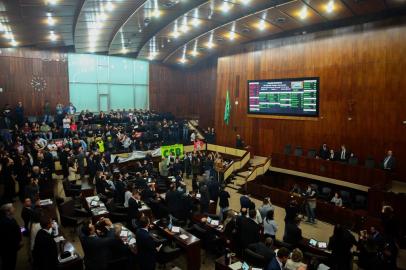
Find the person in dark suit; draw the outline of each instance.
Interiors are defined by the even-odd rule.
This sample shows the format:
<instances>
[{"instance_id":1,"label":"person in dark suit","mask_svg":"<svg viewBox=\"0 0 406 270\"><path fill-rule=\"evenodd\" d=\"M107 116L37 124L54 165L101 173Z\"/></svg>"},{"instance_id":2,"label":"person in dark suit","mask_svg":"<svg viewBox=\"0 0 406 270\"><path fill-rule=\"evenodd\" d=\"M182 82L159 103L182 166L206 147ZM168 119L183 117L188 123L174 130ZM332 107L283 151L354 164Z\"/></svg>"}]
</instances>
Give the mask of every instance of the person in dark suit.
<instances>
[{"instance_id":1,"label":"person in dark suit","mask_svg":"<svg viewBox=\"0 0 406 270\"><path fill-rule=\"evenodd\" d=\"M83 224L82 231L80 238L84 253L84 263L87 270L107 270L110 261L112 257L112 248L114 248L115 242L115 237L113 225L109 219L103 218L98 222L103 222L106 228L106 232L103 237L99 236L96 231L96 227L89 220Z\"/></svg>"},{"instance_id":2,"label":"person in dark suit","mask_svg":"<svg viewBox=\"0 0 406 270\"><path fill-rule=\"evenodd\" d=\"M283 241L292 245L293 245L295 248L298 244L302 239L302 232L300 228L299 229L300 219L299 217L296 217L294 223L286 223L285 226L285 234L283 238Z\"/></svg>"},{"instance_id":3,"label":"person in dark suit","mask_svg":"<svg viewBox=\"0 0 406 270\"><path fill-rule=\"evenodd\" d=\"M142 207L140 195L138 190L134 189L132 192L132 197L129 199L128 204L128 217L134 227L137 227L137 222L141 215L140 211L138 210Z\"/></svg>"},{"instance_id":4,"label":"person in dark suit","mask_svg":"<svg viewBox=\"0 0 406 270\"><path fill-rule=\"evenodd\" d=\"M21 248L22 244L22 238L20 228L16 221L14 217L15 209L11 203L8 203L1 206L0 211L0 259L2 262L2 269L14 270L16 266L17 252Z\"/></svg>"},{"instance_id":5,"label":"person in dark suit","mask_svg":"<svg viewBox=\"0 0 406 270\"><path fill-rule=\"evenodd\" d=\"M329 155L329 151L326 143L324 143L321 147L319 151L318 157L322 159L327 160Z\"/></svg>"},{"instance_id":6,"label":"person in dark suit","mask_svg":"<svg viewBox=\"0 0 406 270\"><path fill-rule=\"evenodd\" d=\"M332 148L331 150L330 148L328 156L326 160L334 161L337 160L337 155Z\"/></svg>"},{"instance_id":7,"label":"person in dark suit","mask_svg":"<svg viewBox=\"0 0 406 270\"><path fill-rule=\"evenodd\" d=\"M36 235L34 244L33 255L34 269L43 270L53 270L57 268L58 260L58 251L56 243L53 238L52 233L52 219L48 216L41 216L40 222L41 230L38 231Z\"/></svg>"},{"instance_id":8,"label":"person in dark suit","mask_svg":"<svg viewBox=\"0 0 406 270\"><path fill-rule=\"evenodd\" d=\"M283 247L279 249L277 253L277 256L273 258L266 269L267 270L283 270L287 260L288 260L289 256L290 253L288 249L284 247Z\"/></svg>"},{"instance_id":9,"label":"person in dark suit","mask_svg":"<svg viewBox=\"0 0 406 270\"><path fill-rule=\"evenodd\" d=\"M351 152L348 150L347 150L345 145L342 145L340 151L339 150L337 159L342 162L347 162L350 156Z\"/></svg>"},{"instance_id":10,"label":"person in dark suit","mask_svg":"<svg viewBox=\"0 0 406 270\"><path fill-rule=\"evenodd\" d=\"M236 148L239 149L243 149L244 147L244 141L242 140L240 135L238 133L236 136Z\"/></svg>"},{"instance_id":11,"label":"person in dark suit","mask_svg":"<svg viewBox=\"0 0 406 270\"><path fill-rule=\"evenodd\" d=\"M388 150L387 155L384 159L382 163L382 167L384 170L388 170L390 171L395 169L396 161L397 160L393 157L393 153L392 150Z\"/></svg>"},{"instance_id":12,"label":"person in dark suit","mask_svg":"<svg viewBox=\"0 0 406 270\"><path fill-rule=\"evenodd\" d=\"M249 245L248 248L254 252L261 255L265 258L267 264L269 264L275 256L275 253L273 249L272 250L273 240L271 237L267 237L264 242L260 242L254 243Z\"/></svg>"},{"instance_id":13,"label":"person in dark suit","mask_svg":"<svg viewBox=\"0 0 406 270\"><path fill-rule=\"evenodd\" d=\"M353 246L357 244L355 237L351 233L351 232L344 228L341 224L337 224L334 229L333 235L329 238L328 249L332 251L331 257L331 261L333 269L348 270L352 269L352 255L351 250Z\"/></svg>"},{"instance_id":14,"label":"person in dark suit","mask_svg":"<svg viewBox=\"0 0 406 270\"><path fill-rule=\"evenodd\" d=\"M170 185L170 189L166 192L165 199L169 212L176 217L179 214L180 208L181 207L179 203L181 195L180 194L176 189L176 185L175 183L171 183Z\"/></svg>"},{"instance_id":15,"label":"person in dark suit","mask_svg":"<svg viewBox=\"0 0 406 270\"><path fill-rule=\"evenodd\" d=\"M162 246L156 247L155 243L150 235L148 230L150 223L149 218L145 216L141 217L139 222L140 226L136 233L137 244L140 269L145 270L154 270L155 268L157 254Z\"/></svg>"},{"instance_id":16,"label":"person in dark suit","mask_svg":"<svg viewBox=\"0 0 406 270\"><path fill-rule=\"evenodd\" d=\"M241 244L243 249L247 248L250 244L259 242L260 240L260 232L261 228L259 224L257 224L255 220L256 218L256 210L250 210L249 213L249 218L243 219L242 218L241 225L241 235L240 233L241 240Z\"/></svg>"},{"instance_id":17,"label":"person in dark suit","mask_svg":"<svg viewBox=\"0 0 406 270\"><path fill-rule=\"evenodd\" d=\"M249 208L251 207L252 203L249 197L247 196L249 195L242 195L240 198L240 203L241 209L244 208L250 209Z\"/></svg>"},{"instance_id":18,"label":"person in dark suit","mask_svg":"<svg viewBox=\"0 0 406 270\"><path fill-rule=\"evenodd\" d=\"M21 217L24 222L24 227L26 231L25 230L25 235L29 235L29 225L31 221L31 219L34 213L33 210L32 206L32 202L30 198L26 198L24 201L23 207L21 213Z\"/></svg>"}]
</instances>

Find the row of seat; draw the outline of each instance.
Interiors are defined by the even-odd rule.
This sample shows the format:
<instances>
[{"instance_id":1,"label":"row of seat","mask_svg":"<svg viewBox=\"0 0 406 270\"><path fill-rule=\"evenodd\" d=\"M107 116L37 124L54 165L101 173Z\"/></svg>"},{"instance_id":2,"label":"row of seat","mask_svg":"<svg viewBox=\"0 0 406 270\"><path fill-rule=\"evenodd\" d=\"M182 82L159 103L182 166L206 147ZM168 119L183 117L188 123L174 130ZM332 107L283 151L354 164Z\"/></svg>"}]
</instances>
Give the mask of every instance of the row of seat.
<instances>
[{"instance_id":1,"label":"row of seat","mask_svg":"<svg viewBox=\"0 0 406 270\"><path fill-rule=\"evenodd\" d=\"M371 168L371 169L376 167L376 163L374 158L370 156L366 158L364 162L364 166L367 168ZM300 146L296 146L294 150L293 149L293 155L299 157L304 156L304 151L302 147ZM317 154L317 150L315 149L309 149L306 156L309 158L316 158ZM348 163L350 165L354 165L352 166L358 165L359 161L357 157L354 156L349 158ZM292 147L290 144L286 144L284 150L284 154L288 155L292 155Z\"/></svg>"}]
</instances>

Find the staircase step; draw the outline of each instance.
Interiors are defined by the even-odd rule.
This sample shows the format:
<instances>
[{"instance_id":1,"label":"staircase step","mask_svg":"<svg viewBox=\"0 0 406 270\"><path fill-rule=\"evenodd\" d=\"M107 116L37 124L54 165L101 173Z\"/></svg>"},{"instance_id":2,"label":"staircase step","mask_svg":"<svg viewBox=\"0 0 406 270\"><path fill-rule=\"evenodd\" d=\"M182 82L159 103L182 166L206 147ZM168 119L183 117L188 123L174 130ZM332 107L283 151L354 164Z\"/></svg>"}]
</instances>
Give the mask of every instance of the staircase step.
<instances>
[{"instance_id":1,"label":"staircase step","mask_svg":"<svg viewBox=\"0 0 406 270\"><path fill-rule=\"evenodd\" d=\"M244 177L244 178L249 176L250 172L251 171L245 171L237 173L238 176Z\"/></svg>"}]
</instances>

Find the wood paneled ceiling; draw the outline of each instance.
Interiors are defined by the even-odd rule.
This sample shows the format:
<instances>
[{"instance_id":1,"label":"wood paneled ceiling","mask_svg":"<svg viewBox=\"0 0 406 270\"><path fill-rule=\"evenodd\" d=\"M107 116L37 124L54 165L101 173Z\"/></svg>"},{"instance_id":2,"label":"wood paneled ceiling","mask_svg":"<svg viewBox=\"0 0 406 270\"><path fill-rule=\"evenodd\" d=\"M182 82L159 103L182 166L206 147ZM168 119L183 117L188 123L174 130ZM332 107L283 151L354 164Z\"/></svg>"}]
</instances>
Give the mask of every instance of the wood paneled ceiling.
<instances>
[{"instance_id":1,"label":"wood paneled ceiling","mask_svg":"<svg viewBox=\"0 0 406 270\"><path fill-rule=\"evenodd\" d=\"M94 53L122 55L166 63L190 66L213 54L227 50L237 45L259 39L276 37L281 34L304 30L310 27L324 26L330 23L350 21L357 18L377 17L392 14L401 14L406 7L406 0L209 0L39 0L0 0L0 47L26 47L71 49L79 53Z\"/></svg>"}]
</instances>

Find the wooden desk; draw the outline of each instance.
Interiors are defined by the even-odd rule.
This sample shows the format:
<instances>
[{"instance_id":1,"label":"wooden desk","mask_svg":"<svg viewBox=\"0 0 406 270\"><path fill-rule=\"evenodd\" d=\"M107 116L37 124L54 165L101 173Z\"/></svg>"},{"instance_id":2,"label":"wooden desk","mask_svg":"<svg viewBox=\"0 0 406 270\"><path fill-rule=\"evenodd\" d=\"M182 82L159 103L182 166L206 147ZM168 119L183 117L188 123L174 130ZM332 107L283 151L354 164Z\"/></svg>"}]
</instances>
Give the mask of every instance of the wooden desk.
<instances>
[{"instance_id":1,"label":"wooden desk","mask_svg":"<svg viewBox=\"0 0 406 270\"><path fill-rule=\"evenodd\" d=\"M313 179L347 187L363 191L367 191L369 187L376 187L386 189L391 186L391 178L387 171L379 169L367 168L363 166L355 165L351 165L335 161L330 161L321 159L311 158L303 156L295 156L276 153L272 154L271 166L270 170L273 171L290 174Z\"/></svg>"},{"instance_id":2,"label":"wooden desk","mask_svg":"<svg viewBox=\"0 0 406 270\"><path fill-rule=\"evenodd\" d=\"M101 201L100 200L99 196L90 196L92 197L87 197L85 198L86 206L85 208L91 213L93 223L97 222L101 217L107 217L109 216L109 212L106 207L104 203Z\"/></svg>"},{"instance_id":3,"label":"wooden desk","mask_svg":"<svg viewBox=\"0 0 406 270\"><path fill-rule=\"evenodd\" d=\"M229 267L225 262L225 255L217 259L216 258L215 265L215 270L229 270L233 268ZM236 257L232 257L231 260L231 264L235 263L236 262L241 261Z\"/></svg>"},{"instance_id":4,"label":"wooden desk","mask_svg":"<svg viewBox=\"0 0 406 270\"><path fill-rule=\"evenodd\" d=\"M192 234L181 228L179 233L172 233L169 229L165 228L156 225L154 226L160 229L169 239L173 239L186 253L187 266L186 270L199 270L201 265L201 244L200 239L196 237ZM187 239L182 239L181 235L187 236Z\"/></svg>"}]
</instances>

